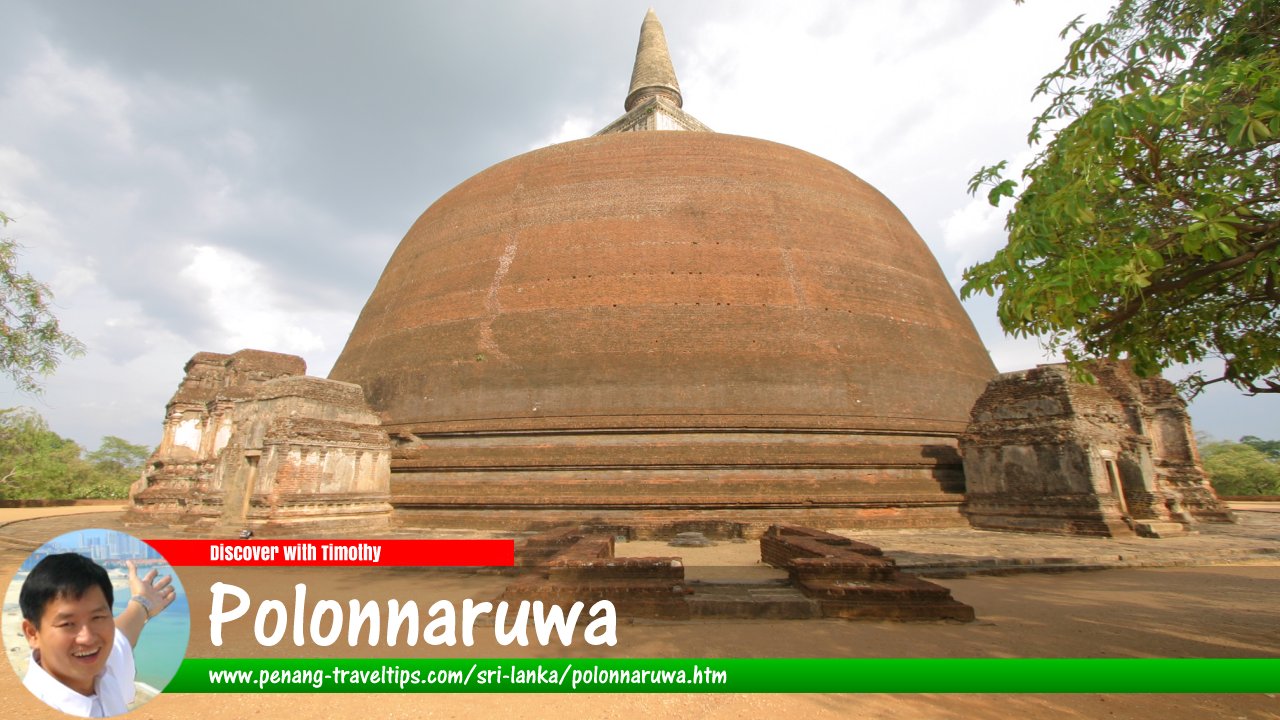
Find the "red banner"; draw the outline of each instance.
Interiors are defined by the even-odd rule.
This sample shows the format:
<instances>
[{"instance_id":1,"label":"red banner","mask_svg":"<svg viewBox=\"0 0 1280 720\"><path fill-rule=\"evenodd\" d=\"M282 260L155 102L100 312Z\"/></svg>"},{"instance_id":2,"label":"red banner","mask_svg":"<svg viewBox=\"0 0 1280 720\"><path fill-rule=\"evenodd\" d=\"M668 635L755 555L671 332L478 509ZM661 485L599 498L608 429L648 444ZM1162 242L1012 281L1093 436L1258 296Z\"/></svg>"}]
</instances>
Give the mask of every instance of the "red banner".
<instances>
[{"instance_id":1,"label":"red banner","mask_svg":"<svg viewBox=\"0 0 1280 720\"><path fill-rule=\"evenodd\" d=\"M182 539L146 541L173 566L388 566L477 567L511 567L514 563L514 540L454 540L450 539L340 540L311 539L303 540L225 540Z\"/></svg>"}]
</instances>

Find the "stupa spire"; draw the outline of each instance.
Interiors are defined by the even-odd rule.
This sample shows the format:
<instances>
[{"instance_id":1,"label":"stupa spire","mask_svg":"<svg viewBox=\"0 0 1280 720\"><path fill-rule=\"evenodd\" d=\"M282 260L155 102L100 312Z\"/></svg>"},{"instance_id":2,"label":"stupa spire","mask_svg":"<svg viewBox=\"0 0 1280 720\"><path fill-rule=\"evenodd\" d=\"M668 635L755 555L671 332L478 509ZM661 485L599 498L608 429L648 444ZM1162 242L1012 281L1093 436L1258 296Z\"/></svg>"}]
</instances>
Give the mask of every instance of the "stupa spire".
<instances>
[{"instance_id":1,"label":"stupa spire","mask_svg":"<svg viewBox=\"0 0 1280 720\"><path fill-rule=\"evenodd\" d=\"M619 132L664 130L710 132L710 128L682 110L682 97L671 60L663 27L651 7L643 20L629 91L625 101L626 113L595 134L602 135Z\"/></svg>"},{"instance_id":2,"label":"stupa spire","mask_svg":"<svg viewBox=\"0 0 1280 720\"><path fill-rule=\"evenodd\" d=\"M651 7L647 12L642 24L630 86L624 105L628 112L649 97L656 96L666 97L678 107L682 107L682 98L668 48L663 28L654 11Z\"/></svg>"}]
</instances>

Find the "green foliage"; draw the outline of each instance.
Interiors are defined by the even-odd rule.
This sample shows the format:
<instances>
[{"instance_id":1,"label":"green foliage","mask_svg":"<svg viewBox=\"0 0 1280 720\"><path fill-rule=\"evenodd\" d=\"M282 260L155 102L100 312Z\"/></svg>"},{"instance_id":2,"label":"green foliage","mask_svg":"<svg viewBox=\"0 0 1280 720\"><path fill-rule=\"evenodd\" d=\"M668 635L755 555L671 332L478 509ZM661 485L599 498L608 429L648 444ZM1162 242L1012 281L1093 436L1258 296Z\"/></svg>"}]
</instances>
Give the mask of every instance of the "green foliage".
<instances>
[{"instance_id":1,"label":"green foliage","mask_svg":"<svg viewBox=\"0 0 1280 720\"><path fill-rule=\"evenodd\" d=\"M1214 487L1220 495L1280 495L1280 462L1268 458L1266 454L1250 444L1227 442L1209 443L1200 449L1204 467Z\"/></svg>"},{"instance_id":2,"label":"green foliage","mask_svg":"<svg viewBox=\"0 0 1280 720\"><path fill-rule=\"evenodd\" d=\"M17 268L17 244L12 240L0 239L0 373L10 376L19 390L37 393L40 389L39 377L53 372L62 359L83 354L85 348L78 340L61 330L57 319L50 309L52 294L48 287L34 279L30 274L19 272ZM0 212L0 227L7 226L12 219Z\"/></svg>"},{"instance_id":3,"label":"green foliage","mask_svg":"<svg viewBox=\"0 0 1280 720\"><path fill-rule=\"evenodd\" d=\"M1240 442L1253 447L1263 453L1270 459L1274 461L1280 461L1280 440L1264 440L1252 435L1247 435L1240 438Z\"/></svg>"},{"instance_id":4,"label":"green foliage","mask_svg":"<svg viewBox=\"0 0 1280 720\"><path fill-rule=\"evenodd\" d=\"M980 170L971 181L970 192L986 187L992 205L1008 197L1016 201L1006 220L1009 243L991 259L966 270L962 296L999 293L998 312L1003 328L1017 336L1043 336L1072 363L1093 357L1130 358L1139 374L1152 375L1173 364L1220 358L1225 362L1222 377L1192 376L1183 386L1193 394L1209 383L1228 381L1249 394L1280 391L1280 4L1275 0L1120 0L1104 22L1084 27L1078 17L1062 34L1074 37L1063 65L1044 77L1035 93L1050 101L1029 132L1028 143L1041 149L1018 181L1004 178L1005 162ZM1041 140L1060 125L1050 141Z\"/></svg>"},{"instance_id":5,"label":"green foliage","mask_svg":"<svg viewBox=\"0 0 1280 720\"><path fill-rule=\"evenodd\" d=\"M139 475L149 453L148 449L111 436L105 437L99 449L85 454L78 444L51 431L42 417L28 408L0 409L0 499L48 499L127 498L129 486Z\"/></svg>"},{"instance_id":6,"label":"green foliage","mask_svg":"<svg viewBox=\"0 0 1280 720\"><path fill-rule=\"evenodd\" d=\"M121 438L113 436L104 436L98 450L85 453L84 459L103 472L119 474L124 473L135 477L141 470L150 453L150 449L145 446L132 444Z\"/></svg>"}]
</instances>

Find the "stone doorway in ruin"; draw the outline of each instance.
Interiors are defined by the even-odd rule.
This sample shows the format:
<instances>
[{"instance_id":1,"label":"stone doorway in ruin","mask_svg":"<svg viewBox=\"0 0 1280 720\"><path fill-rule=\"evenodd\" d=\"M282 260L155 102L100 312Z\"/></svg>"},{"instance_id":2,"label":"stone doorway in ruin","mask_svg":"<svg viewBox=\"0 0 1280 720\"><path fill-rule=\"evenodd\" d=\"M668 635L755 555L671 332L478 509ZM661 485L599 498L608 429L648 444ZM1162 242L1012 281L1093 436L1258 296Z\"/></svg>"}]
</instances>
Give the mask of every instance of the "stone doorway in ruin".
<instances>
[{"instance_id":1,"label":"stone doorway in ruin","mask_svg":"<svg viewBox=\"0 0 1280 720\"><path fill-rule=\"evenodd\" d=\"M1131 518L1131 514L1129 510L1124 487L1114 453L1109 450L1103 450L1100 454L1110 491L1117 500L1119 510L1122 517L1127 520Z\"/></svg>"},{"instance_id":2,"label":"stone doorway in ruin","mask_svg":"<svg viewBox=\"0 0 1280 720\"><path fill-rule=\"evenodd\" d=\"M252 496L256 486L260 455L260 451L247 451L244 456L244 460L232 476L231 485L225 489L222 520L225 525L242 525L246 522Z\"/></svg>"}]
</instances>

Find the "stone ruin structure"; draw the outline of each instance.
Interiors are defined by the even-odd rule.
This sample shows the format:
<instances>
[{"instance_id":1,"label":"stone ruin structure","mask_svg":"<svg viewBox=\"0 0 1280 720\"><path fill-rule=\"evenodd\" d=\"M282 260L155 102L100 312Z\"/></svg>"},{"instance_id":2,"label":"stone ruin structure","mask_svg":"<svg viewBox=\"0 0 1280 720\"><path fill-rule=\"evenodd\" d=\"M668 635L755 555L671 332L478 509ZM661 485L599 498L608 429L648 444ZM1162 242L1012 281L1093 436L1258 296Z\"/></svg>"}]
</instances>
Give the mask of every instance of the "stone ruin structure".
<instances>
[{"instance_id":1,"label":"stone ruin structure","mask_svg":"<svg viewBox=\"0 0 1280 720\"><path fill-rule=\"evenodd\" d=\"M386 528L391 508L388 503L390 443L378 420L366 405L360 387L305 375L305 363L299 357L255 350L243 350L234 354L198 353L185 366L186 375L167 407L162 442L148 461L143 476L131 489L132 506L128 519L137 522L162 522L188 525L194 530L269 528L294 532Z\"/></svg>"},{"instance_id":2,"label":"stone ruin structure","mask_svg":"<svg viewBox=\"0 0 1280 720\"><path fill-rule=\"evenodd\" d=\"M1168 386L1106 370L1098 386L1073 385L1061 370L1041 369L1001 377L927 245L893 204L868 183L820 157L771 142L713 132L686 113L661 25L651 10L645 17L623 116L594 136L526 153L486 169L442 196L417 220L391 257L326 381L305 376L301 359L256 351L196 355L168 409L164 439L133 495L133 517L233 527L445 527L537 532L570 524L639 539L699 530L715 536L759 537L774 523L828 528L959 526L1052 532L1164 534L1198 520L1229 520L1203 478L1184 408Z\"/></svg>"},{"instance_id":3,"label":"stone ruin structure","mask_svg":"<svg viewBox=\"0 0 1280 720\"><path fill-rule=\"evenodd\" d=\"M1170 383L1160 378L1137 378L1127 363L1101 362L1091 365L1096 384L1074 380L1067 365L1043 365L1031 370L1002 374L992 382L974 406L971 423L961 441L967 490L964 510L974 528L1110 536L1118 534L1156 536L1179 533L1198 522L1231 522L1231 515L1215 495L1201 467L1186 406Z\"/></svg>"},{"instance_id":4,"label":"stone ruin structure","mask_svg":"<svg viewBox=\"0 0 1280 720\"><path fill-rule=\"evenodd\" d=\"M652 617L668 619L796 619L829 618L893 620L974 620L974 609L953 599L948 588L898 572L894 560L884 557L879 548L813 528L772 525L760 539L761 562L787 572L786 580L714 582L687 581L681 557L615 557L614 536L569 526L530 537L516 544L518 578L505 589L501 599L513 602L526 600L565 605L580 601L589 606L599 600L608 600L627 617Z\"/></svg>"}]
</instances>

